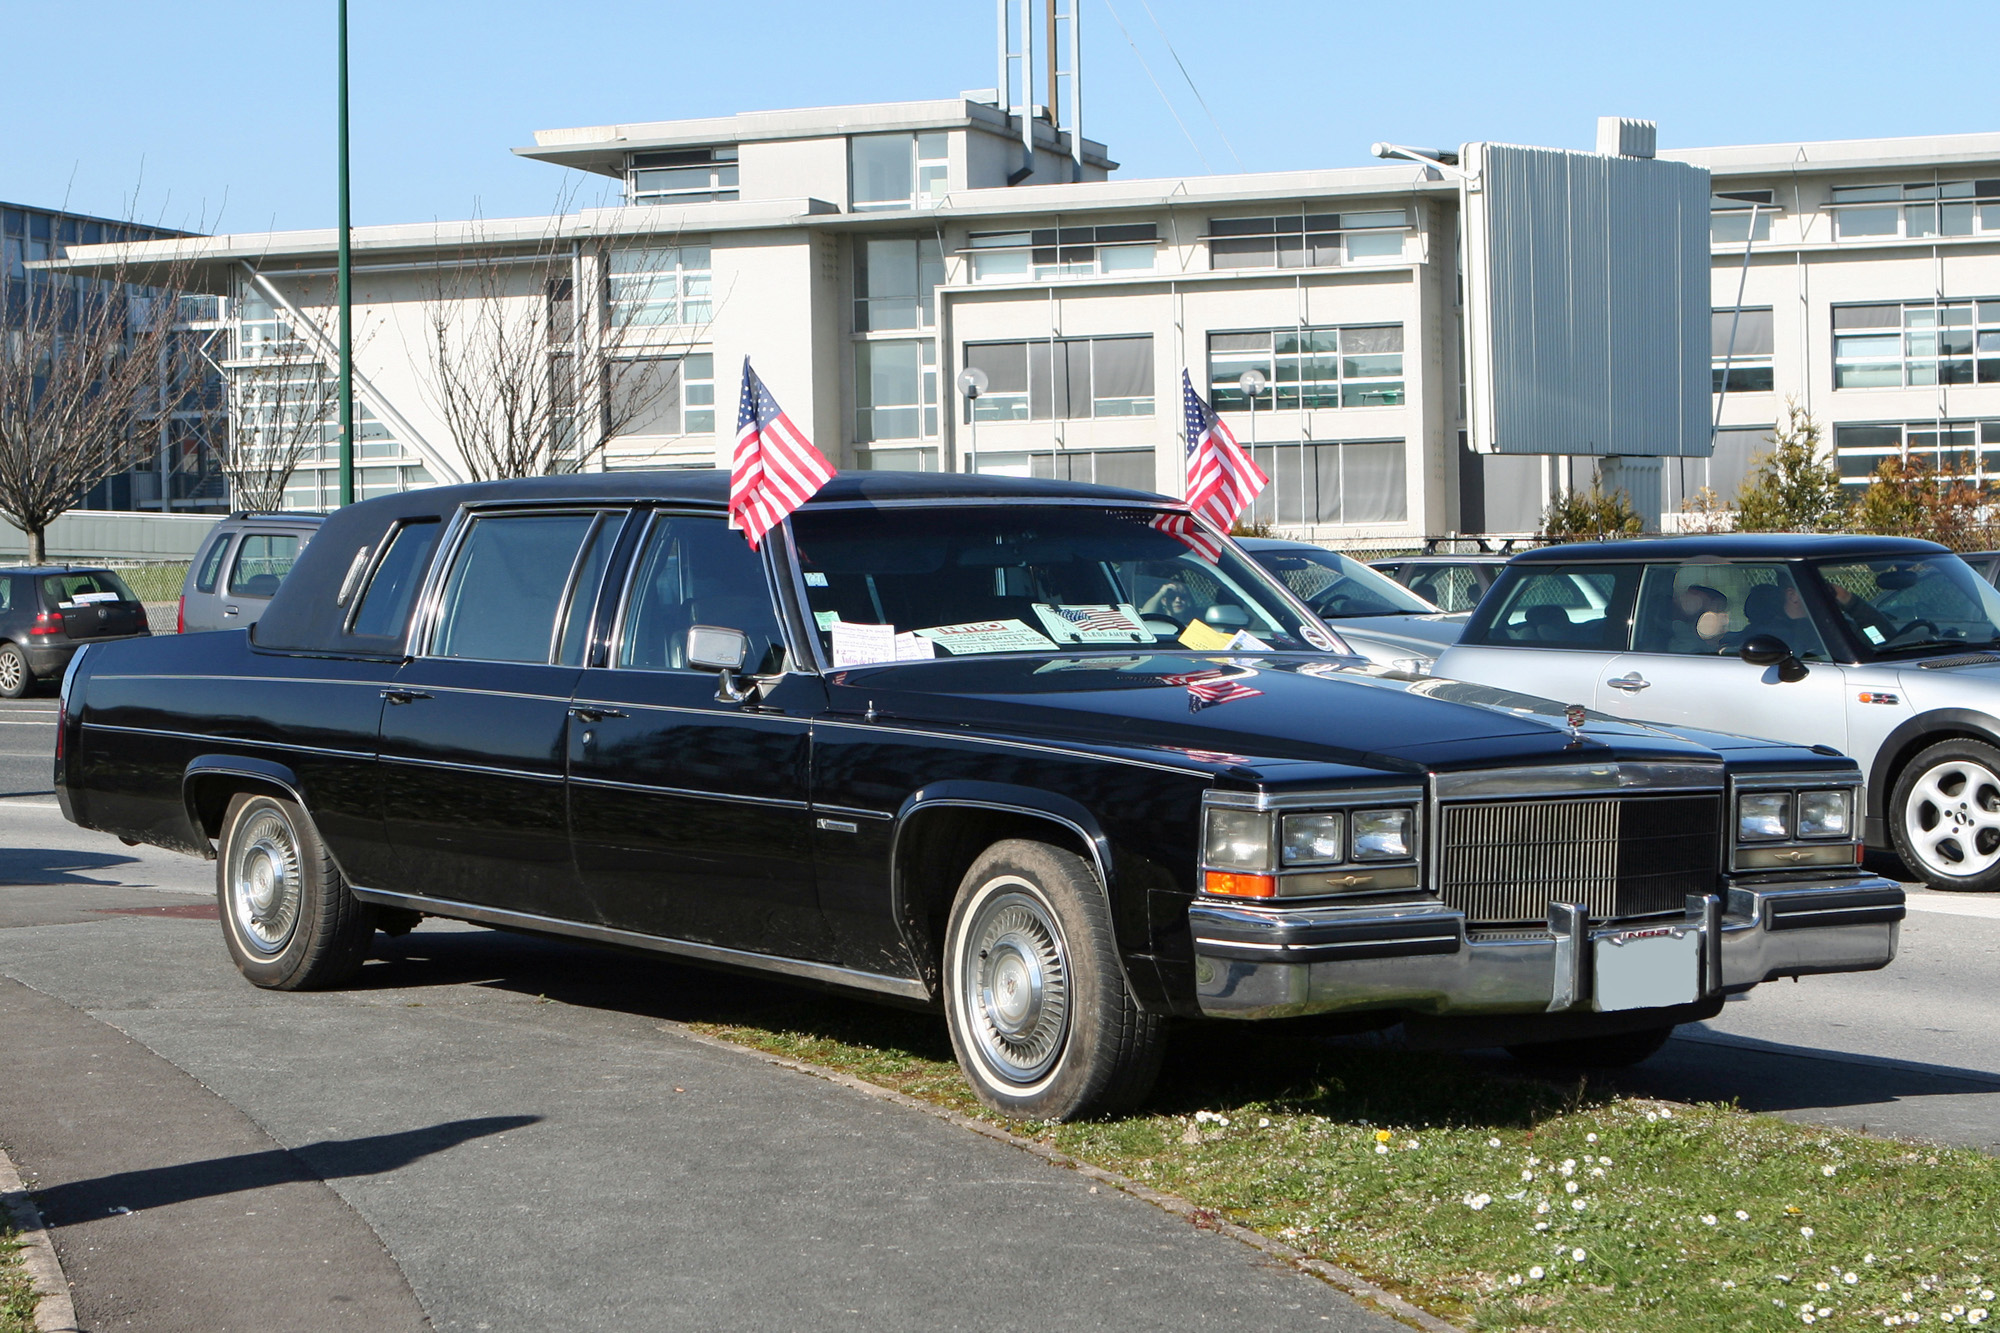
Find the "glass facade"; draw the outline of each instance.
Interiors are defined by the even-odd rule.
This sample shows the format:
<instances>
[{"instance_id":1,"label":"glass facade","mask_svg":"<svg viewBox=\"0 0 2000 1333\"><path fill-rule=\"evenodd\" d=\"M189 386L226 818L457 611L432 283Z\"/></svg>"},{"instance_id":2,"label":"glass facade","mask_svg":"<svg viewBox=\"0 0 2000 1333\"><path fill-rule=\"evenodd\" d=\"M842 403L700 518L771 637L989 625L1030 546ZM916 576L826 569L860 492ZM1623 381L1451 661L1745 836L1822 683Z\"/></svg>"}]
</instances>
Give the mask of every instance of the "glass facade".
<instances>
[{"instance_id":1,"label":"glass facade","mask_svg":"<svg viewBox=\"0 0 2000 1333\"><path fill-rule=\"evenodd\" d=\"M674 204L732 201L738 198L737 148L732 145L637 153L628 156L627 199L633 205Z\"/></svg>"},{"instance_id":2,"label":"glass facade","mask_svg":"<svg viewBox=\"0 0 2000 1333\"><path fill-rule=\"evenodd\" d=\"M1211 269L1320 267L1401 259L1404 239L1410 225L1408 209L1398 208L1338 213L1211 219L1208 243Z\"/></svg>"},{"instance_id":3,"label":"glass facade","mask_svg":"<svg viewBox=\"0 0 2000 1333\"><path fill-rule=\"evenodd\" d=\"M1712 392L1768 392L1774 388L1773 352L1774 348L1773 311L1769 306L1712 310Z\"/></svg>"},{"instance_id":4,"label":"glass facade","mask_svg":"<svg viewBox=\"0 0 2000 1333\"><path fill-rule=\"evenodd\" d=\"M1255 369L1265 376L1266 387L1257 400L1258 409L1329 409L1345 407L1401 405L1404 401L1402 324L1385 324L1210 333L1209 338L1209 387L1213 406L1222 411L1248 411L1250 405L1238 382L1244 373Z\"/></svg>"},{"instance_id":5,"label":"glass facade","mask_svg":"<svg viewBox=\"0 0 2000 1333\"><path fill-rule=\"evenodd\" d=\"M1771 218L1775 211L1773 191L1766 189L1733 191L1714 194L1711 201L1711 240L1713 244L1741 244L1769 240Z\"/></svg>"},{"instance_id":6,"label":"glass facade","mask_svg":"<svg viewBox=\"0 0 2000 1333\"><path fill-rule=\"evenodd\" d=\"M856 403L855 442L863 444L884 440L934 439L938 433L938 389L934 340L927 339L869 340L855 343Z\"/></svg>"},{"instance_id":7,"label":"glass facade","mask_svg":"<svg viewBox=\"0 0 2000 1333\"><path fill-rule=\"evenodd\" d=\"M2000 300L1921 301L1833 306L1834 382L1838 389L2000 383Z\"/></svg>"},{"instance_id":8,"label":"glass facade","mask_svg":"<svg viewBox=\"0 0 2000 1333\"><path fill-rule=\"evenodd\" d=\"M973 282L1038 281L1154 271L1159 241L1156 225L1148 223L1034 229L1025 231L972 233L967 241Z\"/></svg>"},{"instance_id":9,"label":"glass facade","mask_svg":"<svg viewBox=\"0 0 2000 1333\"><path fill-rule=\"evenodd\" d=\"M935 321L935 290L944 280L941 250L935 237L909 238L885 237L858 237L855 241L855 290L854 331L861 332L895 331L933 328Z\"/></svg>"},{"instance_id":10,"label":"glass facade","mask_svg":"<svg viewBox=\"0 0 2000 1333\"><path fill-rule=\"evenodd\" d=\"M965 347L965 366L985 371L989 385L978 399L969 401L966 420L1009 421L1151 416L1154 411L1154 361L1151 335L1119 337L1054 339L970 344Z\"/></svg>"},{"instance_id":11,"label":"glass facade","mask_svg":"<svg viewBox=\"0 0 2000 1333\"><path fill-rule=\"evenodd\" d=\"M931 207L941 201L948 188L948 134L939 132L857 135L850 139L850 184L852 209L861 211Z\"/></svg>"},{"instance_id":12,"label":"glass facade","mask_svg":"<svg viewBox=\"0 0 2000 1333\"><path fill-rule=\"evenodd\" d=\"M663 247L625 247L611 250L606 257L608 317L614 329L637 329L646 327L704 325L713 319L711 252L706 243Z\"/></svg>"},{"instance_id":13,"label":"glass facade","mask_svg":"<svg viewBox=\"0 0 2000 1333\"><path fill-rule=\"evenodd\" d=\"M1835 448L1842 483L1858 492L1869 484L1882 462L1890 457L1918 460L1937 470L1955 472L1968 480L1984 483L2000 483L2000 420L1921 421L1923 422L1842 424L1834 427Z\"/></svg>"},{"instance_id":14,"label":"glass facade","mask_svg":"<svg viewBox=\"0 0 2000 1333\"><path fill-rule=\"evenodd\" d=\"M1407 518L1404 441L1326 442L1305 441L1255 445L1251 450L1255 462L1271 480L1244 516L1246 522L1291 525L1314 525L1401 522Z\"/></svg>"},{"instance_id":15,"label":"glass facade","mask_svg":"<svg viewBox=\"0 0 2000 1333\"><path fill-rule=\"evenodd\" d=\"M1837 240L1873 240L1963 237L2000 234L2000 178L1956 181L1833 187L1830 207L1834 215L1834 234Z\"/></svg>"}]
</instances>

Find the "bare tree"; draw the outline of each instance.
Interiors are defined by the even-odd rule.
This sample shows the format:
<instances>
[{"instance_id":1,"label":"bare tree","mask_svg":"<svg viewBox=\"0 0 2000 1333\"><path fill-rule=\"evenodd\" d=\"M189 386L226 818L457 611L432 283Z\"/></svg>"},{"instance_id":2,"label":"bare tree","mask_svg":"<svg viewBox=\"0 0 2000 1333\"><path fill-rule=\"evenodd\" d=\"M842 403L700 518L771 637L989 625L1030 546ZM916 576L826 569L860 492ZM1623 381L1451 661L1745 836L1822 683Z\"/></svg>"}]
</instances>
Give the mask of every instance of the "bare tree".
<instances>
[{"instance_id":1,"label":"bare tree","mask_svg":"<svg viewBox=\"0 0 2000 1333\"><path fill-rule=\"evenodd\" d=\"M30 560L46 560L46 528L97 483L156 455L163 423L200 392L208 370L191 339L179 328L179 310L189 271L184 261L139 267L122 257L86 276L40 270L7 281L3 297L11 308L0 338L0 511L28 536Z\"/></svg>"},{"instance_id":2,"label":"bare tree","mask_svg":"<svg viewBox=\"0 0 2000 1333\"><path fill-rule=\"evenodd\" d=\"M712 321L712 302L705 288L696 294L680 269L675 239L659 238L645 248L583 251L558 240L552 227L548 238L524 250L469 246L457 260L438 265L426 303L425 391L474 477L496 479L582 471L599 464L613 438L642 431L681 405L684 358Z\"/></svg>"}]
</instances>

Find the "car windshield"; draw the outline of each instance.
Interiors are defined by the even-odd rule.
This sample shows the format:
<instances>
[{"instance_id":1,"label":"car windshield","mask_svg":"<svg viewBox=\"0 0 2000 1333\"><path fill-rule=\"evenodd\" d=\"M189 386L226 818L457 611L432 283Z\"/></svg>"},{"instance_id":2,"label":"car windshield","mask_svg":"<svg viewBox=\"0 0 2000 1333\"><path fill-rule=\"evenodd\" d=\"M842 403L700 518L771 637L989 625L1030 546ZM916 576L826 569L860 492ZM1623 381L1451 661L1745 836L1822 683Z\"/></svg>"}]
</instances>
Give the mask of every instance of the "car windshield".
<instances>
[{"instance_id":1,"label":"car windshield","mask_svg":"<svg viewBox=\"0 0 2000 1333\"><path fill-rule=\"evenodd\" d=\"M69 608L103 602L137 601L120 577L109 571L74 572L45 576L42 581L45 604L53 608Z\"/></svg>"},{"instance_id":2,"label":"car windshield","mask_svg":"<svg viewBox=\"0 0 2000 1333\"><path fill-rule=\"evenodd\" d=\"M1249 554L1303 600L1324 620L1384 615L1436 613L1440 609L1384 575L1343 554L1315 547L1256 548Z\"/></svg>"},{"instance_id":3,"label":"car windshield","mask_svg":"<svg viewBox=\"0 0 2000 1333\"><path fill-rule=\"evenodd\" d=\"M793 516L792 527L806 595L829 659L836 667L889 660L1018 652L1120 652L1174 645L1198 651L1342 651L1344 646L1311 619L1300 615L1260 569L1185 516L1144 507L1018 505L805 510Z\"/></svg>"},{"instance_id":4,"label":"car windshield","mask_svg":"<svg viewBox=\"0 0 2000 1333\"><path fill-rule=\"evenodd\" d=\"M1821 563L1816 569L1830 591L1832 604L1858 644L1875 658L1910 656L1932 651L2000 647L2000 594L1953 554L1916 557L1889 557Z\"/></svg>"}]
</instances>

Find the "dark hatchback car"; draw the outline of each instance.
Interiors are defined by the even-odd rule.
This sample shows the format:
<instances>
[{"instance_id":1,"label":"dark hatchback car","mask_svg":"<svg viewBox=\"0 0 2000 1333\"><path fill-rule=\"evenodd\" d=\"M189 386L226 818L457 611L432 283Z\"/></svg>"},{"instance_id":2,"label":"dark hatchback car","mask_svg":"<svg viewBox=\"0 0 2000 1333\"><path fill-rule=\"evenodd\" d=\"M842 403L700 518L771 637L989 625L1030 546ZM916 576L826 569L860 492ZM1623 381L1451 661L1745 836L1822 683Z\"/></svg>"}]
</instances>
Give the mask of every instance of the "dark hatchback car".
<instances>
[{"instance_id":1,"label":"dark hatchback car","mask_svg":"<svg viewBox=\"0 0 2000 1333\"><path fill-rule=\"evenodd\" d=\"M220 929L238 969L256 985L289 989L340 985L359 975L377 930L408 931L422 914L588 940L873 994L939 1011L974 1092L1000 1112L1043 1119L1105 1113L1145 1096L1175 1018L1244 1021L1326 1012L1442 1045L1507 1046L1530 1058L1629 1063L1764 980L1887 965L1905 906L1900 888L1846 863L1771 870L1740 859L1736 806L1805 788L1850 803L1861 778L1851 760L1796 747L1632 725L1487 687L1385 672L1342 654L1339 636L1225 537L1161 496L1051 480L868 472L838 475L755 551L726 524L727 473L601 473L435 488L359 503L329 518L254 628L87 649L65 682L53 785L67 817L85 827L217 858Z\"/></svg>"},{"instance_id":2,"label":"dark hatchback car","mask_svg":"<svg viewBox=\"0 0 2000 1333\"><path fill-rule=\"evenodd\" d=\"M20 698L39 683L58 681L81 643L148 635L150 631L144 606L116 573L108 569L60 566L0 567L0 697Z\"/></svg>"}]
</instances>

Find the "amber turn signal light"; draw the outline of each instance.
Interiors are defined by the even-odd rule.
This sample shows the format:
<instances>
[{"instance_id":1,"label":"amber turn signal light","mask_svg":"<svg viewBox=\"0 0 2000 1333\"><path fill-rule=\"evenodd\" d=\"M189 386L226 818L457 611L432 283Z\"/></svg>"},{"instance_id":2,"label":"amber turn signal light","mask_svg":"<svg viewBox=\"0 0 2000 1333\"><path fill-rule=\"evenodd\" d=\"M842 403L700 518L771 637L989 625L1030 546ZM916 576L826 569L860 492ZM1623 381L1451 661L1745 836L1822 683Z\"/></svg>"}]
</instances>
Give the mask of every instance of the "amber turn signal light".
<instances>
[{"instance_id":1,"label":"amber turn signal light","mask_svg":"<svg viewBox=\"0 0 2000 1333\"><path fill-rule=\"evenodd\" d=\"M1204 892L1216 895L1268 898L1276 897L1276 878L1271 875L1211 871L1204 872Z\"/></svg>"}]
</instances>

